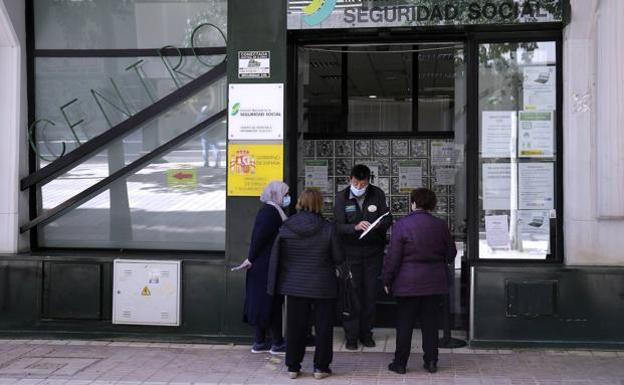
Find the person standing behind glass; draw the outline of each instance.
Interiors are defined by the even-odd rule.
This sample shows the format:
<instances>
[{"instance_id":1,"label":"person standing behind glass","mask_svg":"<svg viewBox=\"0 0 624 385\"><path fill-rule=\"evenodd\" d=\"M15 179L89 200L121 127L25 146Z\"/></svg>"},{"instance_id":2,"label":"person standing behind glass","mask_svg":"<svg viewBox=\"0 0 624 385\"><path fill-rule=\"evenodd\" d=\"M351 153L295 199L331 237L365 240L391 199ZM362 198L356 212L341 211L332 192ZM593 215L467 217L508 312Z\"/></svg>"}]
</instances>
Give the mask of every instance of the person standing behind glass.
<instances>
[{"instance_id":1,"label":"person standing behind glass","mask_svg":"<svg viewBox=\"0 0 624 385\"><path fill-rule=\"evenodd\" d=\"M286 363L289 377L293 379L299 376L308 338L310 318L314 317L315 339L314 368L314 378L319 379L327 377L331 374L330 366L333 355L333 326L337 294L337 284L336 269L344 260L335 232L334 226L320 216L323 203L321 192L314 189L304 189L297 202L297 213L284 222L275 241L272 252L269 270L268 293L286 295L287 331Z\"/></svg>"},{"instance_id":2,"label":"person standing behind glass","mask_svg":"<svg viewBox=\"0 0 624 385\"><path fill-rule=\"evenodd\" d=\"M448 294L447 264L455 258L457 251L446 222L429 214L438 203L434 192L424 187L411 191L411 204L413 212L408 216L397 221L393 227L389 248L384 260L382 277L386 293L391 294L397 299L396 337L396 348L393 362L389 364L388 370L404 375L410 353L412 334L416 319L420 318L424 356L424 368L431 373L437 372L438 352L439 309L444 295Z\"/></svg>"},{"instance_id":3,"label":"person standing behind glass","mask_svg":"<svg viewBox=\"0 0 624 385\"><path fill-rule=\"evenodd\" d=\"M379 287L382 259L386 243L386 233L392 222L391 214L384 217L377 226L362 239L358 237L376 220L381 216L389 212L385 194L381 189L370 184L370 170L367 166L359 164L353 167L350 174L350 186L335 195L334 218L337 230L340 237L347 261L350 267L361 307L358 315L349 320L343 322L346 340L346 349L351 350L358 350L358 338L365 347L375 347L372 331L375 318L376 303Z\"/></svg>"},{"instance_id":4,"label":"person standing behind glass","mask_svg":"<svg viewBox=\"0 0 624 385\"><path fill-rule=\"evenodd\" d=\"M246 282L246 292L244 310L244 321L248 323L254 327L254 340L251 352L256 353L269 352L273 354L284 354L286 345L282 335L282 312L283 296L272 296L267 293L267 282L270 254L274 241L283 222L287 217L283 209L290 205L289 187L283 182L271 182L264 190L259 200L265 204L260 209L255 219L248 256L241 266L247 269ZM272 339L266 338L269 331Z\"/></svg>"}]
</instances>

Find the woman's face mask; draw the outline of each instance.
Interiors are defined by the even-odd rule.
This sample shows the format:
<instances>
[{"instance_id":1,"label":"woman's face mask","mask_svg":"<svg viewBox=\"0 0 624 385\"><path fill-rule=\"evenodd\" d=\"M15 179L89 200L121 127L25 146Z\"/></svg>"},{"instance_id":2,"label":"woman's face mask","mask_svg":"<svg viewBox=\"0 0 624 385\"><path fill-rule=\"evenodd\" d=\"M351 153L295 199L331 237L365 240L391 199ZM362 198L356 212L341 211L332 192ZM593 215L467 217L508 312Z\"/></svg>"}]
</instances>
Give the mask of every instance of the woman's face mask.
<instances>
[{"instance_id":1,"label":"woman's face mask","mask_svg":"<svg viewBox=\"0 0 624 385\"><path fill-rule=\"evenodd\" d=\"M285 197L284 195L283 201L281 206L285 208L290 206L291 202L291 198L290 195L286 195Z\"/></svg>"}]
</instances>

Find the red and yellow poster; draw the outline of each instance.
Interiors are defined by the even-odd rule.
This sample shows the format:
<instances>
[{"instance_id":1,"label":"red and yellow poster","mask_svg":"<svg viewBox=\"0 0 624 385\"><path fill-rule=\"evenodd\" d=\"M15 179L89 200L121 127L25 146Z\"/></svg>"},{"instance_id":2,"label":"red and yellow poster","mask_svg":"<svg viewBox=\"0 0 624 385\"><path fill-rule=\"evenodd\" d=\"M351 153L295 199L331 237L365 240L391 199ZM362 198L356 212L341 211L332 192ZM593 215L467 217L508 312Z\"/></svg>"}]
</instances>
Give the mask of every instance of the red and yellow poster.
<instances>
[{"instance_id":1,"label":"red and yellow poster","mask_svg":"<svg viewBox=\"0 0 624 385\"><path fill-rule=\"evenodd\" d=\"M260 196L263 190L270 181L283 181L283 144L228 144L228 196Z\"/></svg>"}]
</instances>

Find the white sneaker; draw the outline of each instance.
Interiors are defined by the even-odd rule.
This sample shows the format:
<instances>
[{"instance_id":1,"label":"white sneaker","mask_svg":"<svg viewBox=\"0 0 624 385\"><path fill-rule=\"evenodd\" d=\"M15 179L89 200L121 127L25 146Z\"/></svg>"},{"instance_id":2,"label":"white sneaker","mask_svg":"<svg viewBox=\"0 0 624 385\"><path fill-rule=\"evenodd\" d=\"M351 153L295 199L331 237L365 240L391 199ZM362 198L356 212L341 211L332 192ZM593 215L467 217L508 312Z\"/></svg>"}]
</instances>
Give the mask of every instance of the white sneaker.
<instances>
[{"instance_id":1,"label":"white sneaker","mask_svg":"<svg viewBox=\"0 0 624 385\"><path fill-rule=\"evenodd\" d=\"M288 375L288 377L291 379L297 379L301 372L300 371L296 372L290 372L289 370Z\"/></svg>"}]
</instances>

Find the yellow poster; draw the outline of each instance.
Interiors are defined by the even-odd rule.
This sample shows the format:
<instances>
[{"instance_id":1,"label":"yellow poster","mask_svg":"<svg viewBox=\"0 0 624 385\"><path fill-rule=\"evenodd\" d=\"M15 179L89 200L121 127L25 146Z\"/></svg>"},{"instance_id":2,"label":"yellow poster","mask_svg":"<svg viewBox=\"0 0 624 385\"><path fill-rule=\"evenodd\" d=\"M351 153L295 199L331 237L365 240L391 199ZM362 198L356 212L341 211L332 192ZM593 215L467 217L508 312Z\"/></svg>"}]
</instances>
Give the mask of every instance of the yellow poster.
<instances>
[{"instance_id":1,"label":"yellow poster","mask_svg":"<svg viewBox=\"0 0 624 385\"><path fill-rule=\"evenodd\" d=\"M167 172L167 183L168 187L173 188L186 189L192 189L197 188L198 184L197 173L197 169L168 169Z\"/></svg>"},{"instance_id":2,"label":"yellow poster","mask_svg":"<svg viewBox=\"0 0 624 385\"><path fill-rule=\"evenodd\" d=\"M228 144L228 196L260 196L263 190L270 181L283 181L283 144Z\"/></svg>"}]
</instances>

